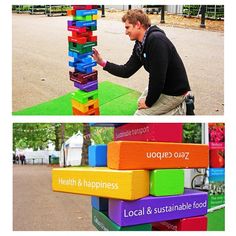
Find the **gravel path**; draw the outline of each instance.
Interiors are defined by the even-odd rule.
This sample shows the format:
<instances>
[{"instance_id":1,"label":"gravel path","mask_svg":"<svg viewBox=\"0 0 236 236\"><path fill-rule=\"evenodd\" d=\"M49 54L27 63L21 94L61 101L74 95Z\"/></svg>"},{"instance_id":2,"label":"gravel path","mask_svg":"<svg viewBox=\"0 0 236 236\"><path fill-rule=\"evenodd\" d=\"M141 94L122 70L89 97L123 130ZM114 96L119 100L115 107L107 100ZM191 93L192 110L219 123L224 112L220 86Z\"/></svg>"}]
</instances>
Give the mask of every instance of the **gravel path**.
<instances>
[{"instance_id":1,"label":"gravel path","mask_svg":"<svg viewBox=\"0 0 236 236\"><path fill-rule=\"evenodd\" d=\"M13 165L13 231L92 231L96 230L91 223L91 205L89 196L85 196L65 193L53 192L51 188L51 167L43 165Z\"/></svg>"},{"instance_id":2,"label":"gravel path","mask_svg":"<svg viewBox=\"0 0 236 236\"><path fill-rule=\"evenodd\" d=\"M67 55L68 51L67 36L71 34L66 29L67 20L71 17L47 17L43 15L23 15L13 14L12 21L13 28L12 32L13 48L13 80L12 87L13 91L12 108L15 111L41 103L63 95L74 90L73 84L69 81L68 74L69 69L68 62L70 58ZM176 47L185 64L191 87L196 99L196 114L201 115L224 115L224 32L190 29L161 25L160 27L164 30ZM98 49L104 57L106 59L119 64L124 64L132 52L133 44L124 33L124 26L120 19L114 19L114 15L110 14L105 17L98 20L98 29L95 34L98 35ZM142 92L147 85L147 73L143 68L129 79L124 79L113 76L104 71L98 66L99 77L99 81L108 80Z\"/></svg>"}]
</instances>

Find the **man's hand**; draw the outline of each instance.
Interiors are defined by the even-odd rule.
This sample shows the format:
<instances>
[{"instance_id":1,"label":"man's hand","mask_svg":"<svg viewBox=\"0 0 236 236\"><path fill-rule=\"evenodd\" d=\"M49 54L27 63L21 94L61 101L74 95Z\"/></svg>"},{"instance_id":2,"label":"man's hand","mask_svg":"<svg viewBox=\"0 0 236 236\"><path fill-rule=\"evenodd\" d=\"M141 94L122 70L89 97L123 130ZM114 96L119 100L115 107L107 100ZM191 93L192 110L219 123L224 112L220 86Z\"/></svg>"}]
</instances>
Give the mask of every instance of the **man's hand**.
<instances>
[{"instance_id":1,"label":"man's hand","mask_svg":"<svg viewBox=\"0 0 236 236\"><path fill-rule=\"evenodd\" d=\"M142 109L146 109L150 107L146 106L145 101L145 99L140 99L138 102L138 108L139 110Z\"/></svg>"},{"instance_id":2,"label":"man's hand","mask_svg":"<svg viewBox=\"0 0 236 236\"><path fill-rule=\"evenodd\" d=\"M95 61L100 65L103 67L104 67L106 63L105 59L104 61L103 59L98 51L94 48L93 47L93 52L92 56Z\"/></svg>"}]
</instances>

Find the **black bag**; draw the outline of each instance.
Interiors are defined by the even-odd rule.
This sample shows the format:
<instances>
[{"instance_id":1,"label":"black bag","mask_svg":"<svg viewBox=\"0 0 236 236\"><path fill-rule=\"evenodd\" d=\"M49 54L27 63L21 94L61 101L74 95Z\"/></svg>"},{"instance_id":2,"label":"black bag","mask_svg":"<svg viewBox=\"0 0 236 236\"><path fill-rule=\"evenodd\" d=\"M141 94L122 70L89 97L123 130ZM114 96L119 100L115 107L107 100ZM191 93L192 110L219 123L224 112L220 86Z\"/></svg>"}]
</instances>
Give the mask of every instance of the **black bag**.
<instances>
[{"instance_id":1,"label":"black bag","mask_svg":"<svg viewBox=\"0 0 236 236\"><path fill-rule=\"evenodd\" d=\"M193 95L189 94L185 97L186 109L186 115L195 115L194 110L195 109L194 102L195 99Z\"/></svg>"}]
</instances>

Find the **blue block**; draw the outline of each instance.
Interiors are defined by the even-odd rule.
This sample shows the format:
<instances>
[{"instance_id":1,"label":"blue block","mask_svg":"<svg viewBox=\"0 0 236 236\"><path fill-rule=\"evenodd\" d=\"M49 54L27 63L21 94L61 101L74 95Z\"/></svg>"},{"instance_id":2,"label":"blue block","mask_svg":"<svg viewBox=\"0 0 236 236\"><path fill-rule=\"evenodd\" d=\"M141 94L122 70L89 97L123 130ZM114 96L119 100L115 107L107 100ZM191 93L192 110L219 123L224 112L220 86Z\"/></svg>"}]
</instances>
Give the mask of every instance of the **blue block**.
<instances>
[{"instance_id":1,"label":"blue block","mask_svg":"<svg viewBox=\"0 0 236 236\"><path fill-rule=\"evenodd\" d=\"M77 70L84 73L89 74L87 73L92 73L93 69L91 68L97 65L97 64L94 60L90 63L82 63L82 62L77 64L76 67Z\"/></svg>"},{"instance_id":2,"label":"blue block","mask_svg":"<svg viewBox=\"0 0 236 236\"><path fill-rule=\"evenodd\" d=\"M86 56L83 58L82 58L77 59L83 63L87 63L85 64L90 63L94 62L94 61L91 56Z\"/></svg>"},{"instance_id":3,"label":"blue block","mask_svg":"<svg viewBox=\"0 0 236 236\"><path fill-rule=\"evenodd\" d=\"M89 166L96 167L106 167L107 165L107 145L105 144L99 144L97 145L93 145L89 146L88 152L88 156Z\"/></svg>"},{"instance_id":4,"label":"blue block","mask_svg":"<svg viewBox=\"0 0 236 236\"><path fill-rule=\"evenodd\" d=\"M73 59L83 59L85 57L93 55L92 54L92 52L90 52L82 54L76 52L70 51L68 52L68 56L73 57L75 58Z\"/></svg>"},{"instance_id":5,"label":"blue block","mask_svg":"<svg viewBox=\"0 0 236 236\"><path fill-rule=\"evenodd\" d=\"M76 68L75 66L76 70L82 73L89 74L87 73L92 73L93 70L92 67L84 68L80 66L76 66Z\"/></svg>"},{"instance_id":6,"label":"blue block","mask_svg":"<svg viewBox=\"0 0 236 236\"><path fill-rule=\"evenodd\" d=\"M86 27L93 26L97 26L97 21L95 20L91 20L93 21L76 21L76 27Z\"/></svg>"},{"instance_id":7,"label":"blue block","mask_svg":"<svg viewBox=\"0 0 236 236\"><path fill-rule=\"evenodd\" d=\"M108 198L105 198L93 196L91 198L91 203L92 207L98 210L99 211L108 211Z\"/></svg>"},{"instance_id":8,"label":"blue block","mask_svg":"<svg viewBox=\"0 0 236 236\"><path fill-rule=\"evenodd\" d=\"M79 62L69 61L69 66L72 67L76 67L78 63Z\"/></svg>"},{"instance_id":9,"label":"blue block","mask_svg":"<svg viewBox=\"0 0 236 236\"><path fill-rule=\"evenodd\" d=\"M76 16L82 16L91 15L95 15L99 12L98 11L97 9L93 9L91 10L76 10Z\"/></svg>"},{"instance_id":10,"label":"blue block","mask_svg":"<svg viewBox=\"0 0 236 236\"><path fill-rule=\"evenodd\" d=\"M78 62L82 63L87 64L95 62L94 61L92 57L88 55L86 57L86 54L83 58L82 56L78 58L79 57L73 57L75 63L80 63Z\"/></svg>"}]
</instances>

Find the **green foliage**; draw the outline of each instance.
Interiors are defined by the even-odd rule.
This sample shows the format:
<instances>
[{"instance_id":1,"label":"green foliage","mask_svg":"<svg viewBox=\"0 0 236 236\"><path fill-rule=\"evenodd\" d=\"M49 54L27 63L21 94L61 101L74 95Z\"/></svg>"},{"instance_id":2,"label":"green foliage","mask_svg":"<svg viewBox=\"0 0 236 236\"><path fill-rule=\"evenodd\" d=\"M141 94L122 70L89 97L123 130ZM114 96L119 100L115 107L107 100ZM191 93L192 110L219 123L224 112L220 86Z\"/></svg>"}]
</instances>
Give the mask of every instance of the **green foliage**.
<instances>
[{"instance_id":1,"label":"green foliage","mask_svg":"<svg viewBox=\"0 0 236 236\"><path fill-rule=\"evenodd\" d=\"M91 127L91 138L95 143L96 144L106 144L111 141L113 141L114 137L114 128L112 127Z\"/></svg>"},{"instance_id":2,"label":"green foliage","mask_svg":"<svg viewBox=\"0 0 236 236\"><path fill-rule=\"evenodd\" d=\"M205 16L209 18L217 19L220 18L224 18L224 5L206 5L206 9ZM200 9L201 5L183 5L183 15L192 16L198 16L198 14L201 14Z\"/></svg>"},{"instance_id":3,"label":"green foliage","mask_svg":"<svg viewBox=\"0 0 236 236\"><path fill-rule=\"evenodd\" d=\"M186 143L201 143L201 123L184 123L183 126L183 142Z\"/></svg>"},{"instance_id":4,"label":"green foliage","mask_svg":"<svg viewBox=\"0 0 236 236\"><path fill-rule=\"evenodd\" d=\"M33 150L41 150L46 149L50 141L56 146L55 149L60 150L61 145L63 141L67 139L71 136L76 133L80 130L82 130L82 124L78 124L70 123L66 124L46 123L13 123L13 151L17 148L23 149L26 148L33 148Z\"/></svg>"},{"instance_id":5,"label":"green foliage","mask_svg":"<svg viewBox=\"0 0 236 236\"><path fill-rule=\"evenodd\" d=\"M90 140L92 140L97 144L107 144L108 142L113 140L113 133L114 129L109 127L91 127L89 133L89 130L84 133L84 128L86 124L80 123L13 123L13 150L19 149L32 148L35 150L41 149L40 150L46 149L49 143L52 142L55 146L55 150L60 150L62 143L74 134L79 132L84 135L84 140L86 140L86 143L90 143Z\"/></svg>"}]
</instances>

